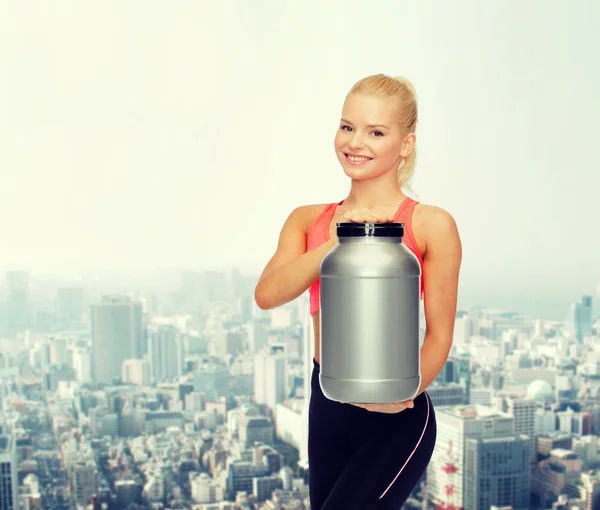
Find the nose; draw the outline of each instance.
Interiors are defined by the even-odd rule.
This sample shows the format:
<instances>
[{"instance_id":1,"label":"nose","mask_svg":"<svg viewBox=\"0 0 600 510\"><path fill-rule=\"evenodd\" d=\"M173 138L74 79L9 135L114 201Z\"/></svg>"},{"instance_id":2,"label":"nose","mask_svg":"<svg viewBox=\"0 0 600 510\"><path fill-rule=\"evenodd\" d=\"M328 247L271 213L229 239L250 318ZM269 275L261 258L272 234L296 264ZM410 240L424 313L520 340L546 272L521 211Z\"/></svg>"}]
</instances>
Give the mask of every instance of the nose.
<instances>
[{"instance_id":1,"label":"nose","mask_svg":"<svg viewBox=\"0 0 600 510\"><path fill-rule=\"evenodd\" d=\"M360 150L364 147L364 143L360 134L357 129L353 134L349 142L349 148L353 150Z\"/></svg>"}]
</instances>

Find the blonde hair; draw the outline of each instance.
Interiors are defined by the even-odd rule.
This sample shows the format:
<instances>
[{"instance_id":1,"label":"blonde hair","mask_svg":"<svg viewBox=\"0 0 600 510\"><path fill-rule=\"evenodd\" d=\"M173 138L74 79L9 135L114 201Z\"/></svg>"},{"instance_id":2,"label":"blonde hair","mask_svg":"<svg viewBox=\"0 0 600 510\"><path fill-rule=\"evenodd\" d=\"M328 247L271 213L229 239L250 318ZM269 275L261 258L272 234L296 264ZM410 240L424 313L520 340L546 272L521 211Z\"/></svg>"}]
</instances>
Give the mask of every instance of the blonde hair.
<instances>
[{"instance_id":1,"label":"blonde hair","mask_svg":"<svg viewBox=\"0 0 600 510\"><path fill-rule=\"evenodd\" d=\"M383 74L377 74L363 78L354 84L348 94L357 93L361 93L385 97L392 97L397 99L399 104L399 122L403 130L408 133L414 133L418 120L418 113L416 92L414 87L408 79L401 77L393 77ZM397 171L397 181L401 189L405 188L412 193L410 182L413 176L416 164L416 147L411 152L401 163Z\"/></svg>"}]
</instances>

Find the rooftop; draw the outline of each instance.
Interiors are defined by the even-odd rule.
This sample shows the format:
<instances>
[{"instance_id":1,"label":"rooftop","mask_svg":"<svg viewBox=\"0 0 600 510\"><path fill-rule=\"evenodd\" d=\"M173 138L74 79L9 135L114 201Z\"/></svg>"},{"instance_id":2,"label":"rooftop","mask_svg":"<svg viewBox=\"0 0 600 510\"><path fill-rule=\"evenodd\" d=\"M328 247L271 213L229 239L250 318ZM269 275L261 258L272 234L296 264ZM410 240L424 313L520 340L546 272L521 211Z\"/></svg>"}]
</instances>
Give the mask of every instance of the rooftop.
<instances>
[{"instance_id":1,"label":"rooftop","mask_svg":"<svg viewBox=\"0 0 600 510\"><path fill-rule=\"evenodd\" d=\"M466 419L474 419L499 418L511 417L506 413L504 413L492 407L474 404L476 405L460 405L448 409L440 410L440 412L444 412L454 416Z\"/></svg>"}]
</instances>

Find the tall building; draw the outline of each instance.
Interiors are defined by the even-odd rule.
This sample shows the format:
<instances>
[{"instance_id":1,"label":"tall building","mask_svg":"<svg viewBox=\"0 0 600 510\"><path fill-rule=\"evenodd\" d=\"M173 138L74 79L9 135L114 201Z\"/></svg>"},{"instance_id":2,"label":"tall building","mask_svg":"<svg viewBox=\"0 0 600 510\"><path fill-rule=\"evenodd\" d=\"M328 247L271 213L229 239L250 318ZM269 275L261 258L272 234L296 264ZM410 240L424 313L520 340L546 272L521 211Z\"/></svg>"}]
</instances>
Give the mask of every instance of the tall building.
<instances>
[{"instance_id":1,"label":"tall building","mask_svg":"<svg viewBox=\"0 0 600 510\"><path fill-rule=\"evenodd\" d=\"M10 271L6 273L7 298L6 305L6 320L8 331L15 332L23 331L29 328L31 324L30 297L30 277L28 272L24 271Z\"/></svg>"},{"instance_id":2,"label":"tall building","mask_svg":"<svg viewBox=\"0 0 600 510\"><path fill-rule=\"evenodd\" d=\"M573 335L579 343L582 343L585 337L592 334L592 296L584 295L576 302L570 305L564 325L565 331Z\"/></svg>"},{"instance_id":3,"label":"tall building","mask_svg":"<svg viewBox=\"0 0 600 510\"><path fill-rule=\"evenodd\" d=\"M93 495L95 494L97 485L96 480L97 475L95 462L89 459L81 458L77 462L71 469L73 495L75 502L78 506L85 507L90 501Z\"/></svg>"},{"instance_id":4,"label":"tall building","mask_svg":"<svg viewBox=\"0 0 600 510\"><path fill-rule=\"evenodd\" d=\"M93 381L92 364L92 354L90 349L87 345L79 346L72 346L72 361L77 380L85 384L89 384Z\"/></svg>"},{"instance_id":5,"label":"tall building","mask_svg":"<svg viewBox=\"0 0 600 510\"><path fill-rule=\"evenodd\" d=\"M464 488L464 510L488 510L493 506L520 509L529 508L530 490L529 440L527 436L508 436L491 438L470 438L466 440L465 449Z\"/></svg>"},{"instance_id":6,"label":"tall building","mask_svg":"<svg viewBox=\"0 0 600 510\"><path fill-rule=\"evenodd\" d=\"M69 354L69 346L70 342L68 338L63 337L59 336L52 336L45 339L49 345L49 358L50 364L59 365L70 364Z\"/></svg>"},{"instance_id":7,"label":"tall building","mask_svg":"<svg viewBox=\"0 0 600 510\"><path fill-rule=\"evenodd\" d=\"M277 404L283 401L287 398L286 385L286 363L285 356L282 352L272 353L268 348L255 355L254 378L254 391L256 403L265 404L274 410Z\"/></svg>"},{"instance_id":8,"label":"tall building","mask_svg":"<svg viewBox=\"0 0 600 510\"><path fill-rule=\"evenodd\" d=\"M141 358L143 354L144 333L143 316L141 303L135 302L125 296L104 296L100 302L91 306L92 364L94 380L98 383L111 384L116 378L120 378L123 360L133 358Z\"/></svg>"},{"instance_id":9,"label":"tall building","mask_svg":"<svg viewBox=\"0 0 600 510\"><path fill-rule=\"evenodd\" d=\"M529 445L529 463L531 467L535 460L535 420L537 405L533 399L518 398L510 396L505 399L505 408L500 409L511 415L514 420L514 429L515 435L519 436L523 435L528 437Z\"/></svg>"},{"instance_id":10,"label":"tall building","mask_svg":"<svg viewBox=\"0 0 600 510\"><path fill-rule=\"evenodd\" d=\"M184 369L184 344L182 336L174 325L166 324L162 324L148 328L148 357L150 365L150 371L152 379L156 381L175 378L183 375Z\"/></svg>"},{"instance_id":11,"label":"tall building","mask_svg":"<svg viewBox=\"0 0 600 510\"><path fill-rule=\"evenodd\" d=\"M18 477L14 439L12 436L4 435L0 437L0 510L19 510L18 491Z\"/></svg>"},{"instance_id":12,"label":"tall building","mask_svg":"<svg viewBox=\"0 0 600 510\"><path fill-rule=\"evenodd\" d=\"M427 471L428 487L428 497L438 504L449 508L453 505L464 510L478 510L482 507L478 501L469 500L472 506L466 506L467 484L471 484L474 477L488 477L488 471L476 460L481 452L490 452L495 451L489 440L503 440L509 442L515 439L513 418L507 414L485 406L474 406L470 405L446 409L440 409L436 412L437 428L437 439L435 449ZM518 471L519 476L528 477L529 464L525 474L520 469L518 461L508 467L503 475L512 481L514 477L513 471ZM471 464L467 465L467 444L469 439L484 440L489 442L476 443L470 450ZM496 505L496 499L491 499L489 504ZM528 452L524 450L522 454L528 456ZM483 482L483 487L487 487L487 482Z\"/></svg>"}]
</instances>

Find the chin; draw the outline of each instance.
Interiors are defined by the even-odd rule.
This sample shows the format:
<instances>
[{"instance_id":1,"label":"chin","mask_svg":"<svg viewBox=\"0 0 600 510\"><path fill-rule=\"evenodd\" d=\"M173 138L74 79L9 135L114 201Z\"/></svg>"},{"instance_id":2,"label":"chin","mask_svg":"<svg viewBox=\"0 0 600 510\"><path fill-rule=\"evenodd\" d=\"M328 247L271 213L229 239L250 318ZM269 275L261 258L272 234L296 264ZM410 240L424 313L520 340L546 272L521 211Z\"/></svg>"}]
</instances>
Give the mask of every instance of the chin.
<instances>
[{"instance_id":1,"label":"chin","mask_svg":"<svg viewBox=\"0 0 600 510\"><path fill-rule=\"evenodd\" d=\"M355 168L348 168L344 167L344 172L346 176L353 180L357 181L361 181L370 179L377 176L377 172L369 172L361 171Z\"/></svg>"}]
</instances>

